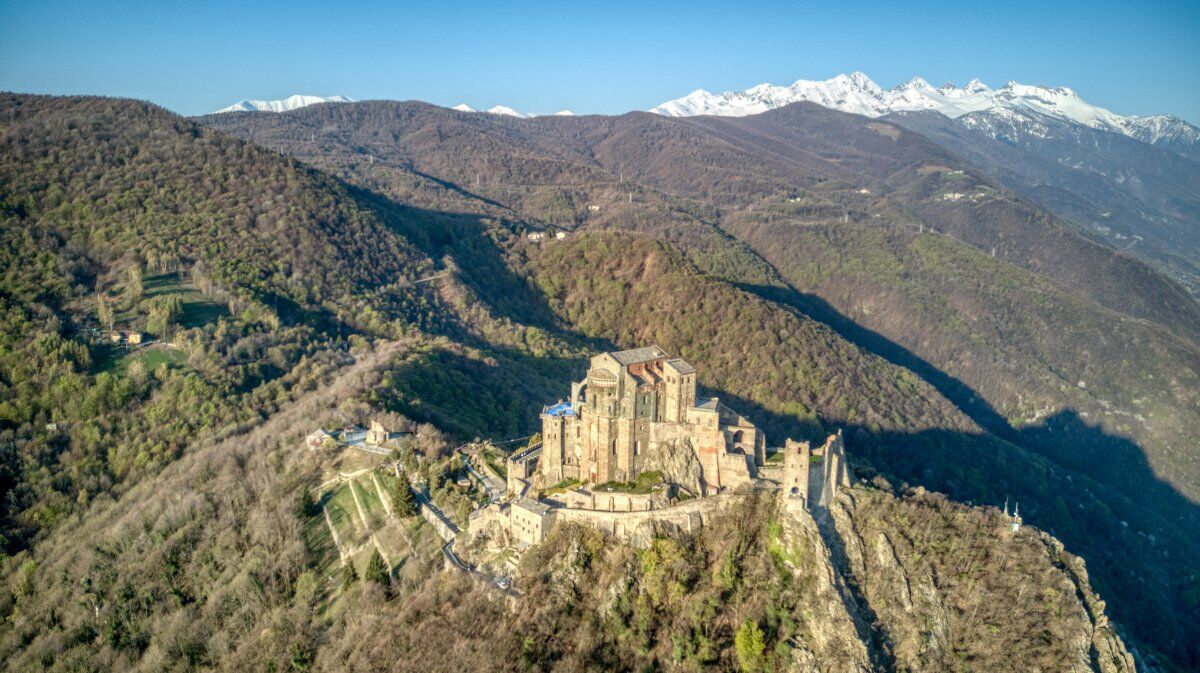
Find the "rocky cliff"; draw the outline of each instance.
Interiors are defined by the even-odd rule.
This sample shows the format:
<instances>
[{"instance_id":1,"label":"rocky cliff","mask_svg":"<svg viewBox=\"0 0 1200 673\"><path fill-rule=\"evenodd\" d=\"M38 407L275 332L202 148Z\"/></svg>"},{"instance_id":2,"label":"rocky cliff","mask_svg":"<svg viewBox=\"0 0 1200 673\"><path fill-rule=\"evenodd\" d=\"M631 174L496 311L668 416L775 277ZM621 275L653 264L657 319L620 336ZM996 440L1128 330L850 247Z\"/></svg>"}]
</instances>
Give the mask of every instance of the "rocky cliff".
<instances>
[{"instance_id":1,"label":"rocky cliff","mask_svg":"<svg viewBox=\"0 0 1200 673\"><path fill-rule=\"evenodd\" d=\"M1055 539L1029 526L1013 533L1008 519L994 509L963 506L920 490L898 495L870 486L856 486L840 495L829 511L811 515L797 503L759 495L738 499L697 533L660 536L638 546L626 545L586 526L560 525L545 544L524 556L517 584L524 594L510 608L504 629L519 641L529 670L641 669L650 668L821 671L1134 671L1134 660L1104 614L1104 604L1091 589L1082 561L1066 552Z\"/></svg>"}]
</instances>

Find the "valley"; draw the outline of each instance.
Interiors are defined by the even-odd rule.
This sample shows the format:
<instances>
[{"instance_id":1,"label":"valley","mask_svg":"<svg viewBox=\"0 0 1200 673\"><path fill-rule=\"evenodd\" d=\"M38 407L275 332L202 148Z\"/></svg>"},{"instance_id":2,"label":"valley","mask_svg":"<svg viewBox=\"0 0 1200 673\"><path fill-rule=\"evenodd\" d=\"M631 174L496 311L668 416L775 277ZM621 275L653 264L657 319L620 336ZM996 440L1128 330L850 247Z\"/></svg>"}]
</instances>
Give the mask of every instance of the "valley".
<instances>
[{"instance_id":1,"label":"valley","mask_svg":"<svg viewBox=\"0 0 1200 673\"><path fill-rule=\"evenodd\" d=\"M0 654L6 670L354 669L478 670L676 667L757 670L1005 670L1014 655L1045 670L1185 670L1197 661L1200 400L1200 305L1155 266L1086 236L1062 214L893 117L863 118L801 102L749 117L551 116L529 119L386 101L316 104L281 113L232 112L189 120L135 100L4 95L0 103L4 248L3 316L4 574L16 589L0 598ZM468 457L453 447L546 433L538 412L566 394L593 356L653 345L695 367L698 391L734 411L772 449L844 436L847 483L817 515L753 483L696 528L623 535L564 520L522 550L461 559L511 579L512 590L450 570L435 524L396 512L397 472L462 531L497 498L472 472L517 478L501 447ZM313 430L363 426L384 418L388 454L305 446ZM105 325L153 339L117 357L69 325ZM641 497L655 488L649 469L593 480ZM1025 527L1012 531L1006 500L1019 501ZM739 484L715 480L711 497L735 494ZM534 489L587 480L564 473Z\"/></svg>"}]
</instances>

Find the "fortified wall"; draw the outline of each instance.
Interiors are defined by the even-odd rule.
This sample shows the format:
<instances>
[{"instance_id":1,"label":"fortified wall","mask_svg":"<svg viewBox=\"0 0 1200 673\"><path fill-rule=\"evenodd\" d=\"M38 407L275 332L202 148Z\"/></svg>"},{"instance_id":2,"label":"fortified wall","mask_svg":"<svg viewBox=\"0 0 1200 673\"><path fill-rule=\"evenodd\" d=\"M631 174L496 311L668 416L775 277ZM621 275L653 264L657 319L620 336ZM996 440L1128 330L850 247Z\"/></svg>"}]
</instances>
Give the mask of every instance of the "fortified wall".
<instances>
[{"instance_id":1,"label":"fortified wall","mask_svg":"<svg viewBox=\"0 0 1200 673\"><path fill-rule=\"evenodd\" d=\"M670 529L691 532L705 525L711 518L747 496L743 494L729 493L691 500L661 509L645 511L624 512L563 508L553 508L553 516L556 523L569 522L587 525L610 534L623 541L635 544L645 543L656 534L660 534Z\"/></svg>"}]
</instances>

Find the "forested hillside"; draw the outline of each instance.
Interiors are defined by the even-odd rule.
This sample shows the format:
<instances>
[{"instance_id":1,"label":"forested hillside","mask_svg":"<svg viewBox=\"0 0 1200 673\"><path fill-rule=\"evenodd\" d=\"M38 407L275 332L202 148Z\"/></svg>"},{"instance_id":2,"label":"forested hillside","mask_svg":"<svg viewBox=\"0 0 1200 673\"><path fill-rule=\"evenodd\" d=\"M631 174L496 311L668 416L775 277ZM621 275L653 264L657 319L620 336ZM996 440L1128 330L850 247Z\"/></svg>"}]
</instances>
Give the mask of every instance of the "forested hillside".
<instances>
[{"instance_id":1,"label":"forested hillside","mask_svg":"<svg viewBox=\"0 0 1200 673\"><path fill-rule=\"evenodd\" d=\"M395 173L406 170L453 187L438 198L443 206L473 196L548 224L571 227L581 223L628 226L638 221L664 232L678 228L677 219L717 219L727 212L756 206L762 214L802 222L843 219L888 221L937 228L1008 261L1047 276L1112 309L1155 321L1194 339L1200 332L1200 309L1184 290L1135 258L1094 243L1036 206L997 189L980 171L923 136L892 125L802 102L756 116L736 118L700 117L673 119L647 113L572 118L546 117L524 120L504 116L463 113L424 104L380 102L308 108L281 115L242 114L208 116L202 121L342 174L359 184L391 187L412 181ZM621 208L621 217L607 217L623 197L639 202L640 208ZM678 200L664 208L663 196Z\"/></svg>"},{"instance_id":2,"label":"forested hillside","mask_svg":"<svg viewBox=\"0 0 1200 673\"><path fill-rule=\"evenodd\" d=\"M372 670L415 661L425 670L529 669L666 666L760 669L836 656L846 667L935 670L971 661L978 670L1001 670L1005 662L988 654L1014 647L1039 662L1068 661L1093 670L1128 670L1127 661L1079 564L1032 529L1012 539L996 514L917 494L896 501L888 482L925 485L961 500L993 505L1018 497L1031 524L1054 533L1087 559L1096 589L1147 652L1192 662L1197 588L1192 520L1070 458L1031 451L1019 431L1000 438L944 378L958 372L904 359L817 310L789 273L739 227L729 203L644 177L600 155L625 156L604 120L546 120L554 135L538 140L519 124L407 104L366 104L370 125L354 118L355 104L303 111L264 124L297 144L309 166L146 104L121 100L4 95L0 109L0 179L5 263L0 291L0 414L4 531L0 656L6 670ZM522 566L515 607L456 575L436 573L437 553L415 544L396 581L349 581L334 570L338 557L310 535L311 505L302 496L329 467L299 442L313 427L360 423L383 412L434 428L427 478L447 493L458 487L448 441L530 434L543 404L562 396L594 351L652 342L697 363L703 387L764 426L772 444L844 428L861 486L844 506L854 528L892 539L903 568L876 568L866 554L826 549L815 529L794 529L767 499L709 532L669 535L640 552L587 532L566 529ZM978 309L1004 331L1023 321L1061 330L1054 313L1068 309L1116 321L1134 336L1111 348L1154 348L1169 358L1150 371L1129 355L1134 375L1176 376L1179 389L1150 399L1183 423L1189 383L1178 336L1162 327L1109 312L1018 266L989 262L986 277L961 268L973 249L953 241L927 260L929 282L954 269L979 286L1005 281L1050 301L1046 311ZM955 576L919 614L944 626L933 630L892 608L901 598L896 572L915 578ZM826 582L835 565L863 591L851 607ZM981 607L980 594L993 604L1016 604L1029 619L1011 620ZM569 237L530 243L524 232L569 229ZM948 348L986 348L952 330ZM798 187L787 207L805 208L812 189ZM880 211L912 223L903 204L889 203ZM235 115L233 121L257 128L263 116Z\"/></svg>"},{"instance_id":3,"label":"forested hillside","mask_svg":"<svg viewBox=\"0 0 1200 673\"><path fill-rule=\"evenodd\" d=\"M406 283L432 265L390 230L383 213L359 206L330 178L219 133L206 131L148 104L104 99L63 99L5 95L0 102L0 178L4 276L0 296L4 319L0 396L0 428L5 459L3 510L5 549L13 551L131 477L153 471L177 457L196 436L216 435L257 421L312 384L323 370L339 362L340 343L358 329L399 336L428 315L429 298ZM145 332L151 345L133 352L107 338L109 330Z\"/></svg>"}]
</instances>

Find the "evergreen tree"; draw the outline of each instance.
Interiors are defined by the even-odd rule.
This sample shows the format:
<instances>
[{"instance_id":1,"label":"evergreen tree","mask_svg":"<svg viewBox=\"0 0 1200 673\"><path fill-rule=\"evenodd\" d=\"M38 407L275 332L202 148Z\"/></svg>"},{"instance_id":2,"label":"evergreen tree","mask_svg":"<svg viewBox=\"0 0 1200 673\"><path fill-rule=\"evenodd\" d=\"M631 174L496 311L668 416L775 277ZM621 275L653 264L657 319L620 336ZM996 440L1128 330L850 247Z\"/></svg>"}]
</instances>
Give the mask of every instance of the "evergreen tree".
<instances>
[{"instance_id":1,"label":"evergreen tree","mask_svg":"<svg viewBox=\"0 0 1200 673\"><path fill-rule=\"evenodd\" d=\"M315 512L316 507L314 499L308 488L303 488L300 495L298 506L298 512L303 517L309 516Z\"/></svg>"},{"instance_id":2,"label":"evergreen tree","mask_svg":"<svg viewBox=\"0 0 1200 673\"><path fill-rule=\"evenodd\" d=\"M395 482L392 495L394 512L398 517L409 517L417 514L418 510L417 503L410 487L406 473L402 471L399 477Z\"/></svg>"},{"instance_id":3,"label":"evergreen tree","mask_svg":"<svg viewBox=\"0 0 1200 673\"><path fill-rule=\"evenodd\" d=\"M389 584L389 571L378 549L375 549L368 561L364 576L365 581L377 583L386 588Z\"/></svg>"},{"instance_id":4,"label":"evergreen tree","mask_svg":"<svg viewBox=\"0 0 1200 673\"><path fill-rule=\"evenodd\" d=\"M343 591L347 590L359 581L359 576L352 562L346 564L343 568L343 575L341 587Z\"/></svg>"},{"instance_id":5,"label":"evergreen tree","mask_svg":"<svg viewBox=\"0 0 1200 673\"><path fill-rule=\"evenodd\" d=\"M97 297L97 317L102 327L111 331L113 327L114 321L113 311L111 307L103 296L98 294Z\"/></svg>"}]
</instances>

